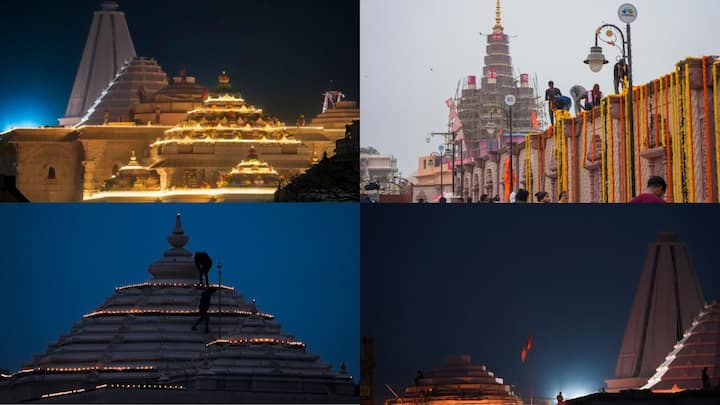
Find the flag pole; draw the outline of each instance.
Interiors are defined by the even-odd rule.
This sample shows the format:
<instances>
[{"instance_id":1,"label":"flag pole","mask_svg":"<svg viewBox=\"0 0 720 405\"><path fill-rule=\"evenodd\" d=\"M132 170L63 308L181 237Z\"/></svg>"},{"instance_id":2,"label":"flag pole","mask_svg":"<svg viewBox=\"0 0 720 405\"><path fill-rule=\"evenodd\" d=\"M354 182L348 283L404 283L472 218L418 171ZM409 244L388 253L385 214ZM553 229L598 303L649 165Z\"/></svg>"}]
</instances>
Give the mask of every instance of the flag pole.
<instances>
[{"instance_id":1,"label":"flag pole","mask_svg":"<svg viewBox=\"0 0 720 405\"><path fill-rule=\"evenodd\" d=\"M532 364L529 358L528 360L528 364L530 376L530 405L533 405L533 388L532 369Z\"/></svg>"},{"instance_id":2,"label":"flag pole","mask_svg":"<svg viewBox=\"0 0 720 405\"><path fill-rule=\"evenodd\" d=\"M218 293L219 308L218 327L218 339L222 339L222 263L219 257L218 260L218 282L219 286Z\"/></svg>"}]
</instances>

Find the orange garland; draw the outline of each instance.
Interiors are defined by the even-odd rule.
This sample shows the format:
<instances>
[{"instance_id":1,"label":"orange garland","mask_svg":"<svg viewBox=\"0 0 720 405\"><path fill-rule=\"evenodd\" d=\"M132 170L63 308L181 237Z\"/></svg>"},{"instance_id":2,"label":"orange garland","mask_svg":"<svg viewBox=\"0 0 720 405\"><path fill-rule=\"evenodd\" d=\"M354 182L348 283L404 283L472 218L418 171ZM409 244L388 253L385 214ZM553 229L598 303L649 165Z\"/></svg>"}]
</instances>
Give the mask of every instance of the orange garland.
<instances>
[{"instance_id":1,"label":"orange garland","mask_svg":"<svg viewBox=\"0 0 720 405\"><path fill-rule=\"evenodd\" d=\"M713 202L712 183L712 174L711 170L712 166L710 155L711 146L710 145L710 129L708 115L709 108L708 104L707 77L707 73L706 58L703 56L702 61L703 87L704 113L705 145L706 171L707 202Z\"/></svg>"},{"instance_id":2,"label":"orange garland","mask_svg":"<svg viewBox=\"0 0 720 405\"><path fill-rule=\"evenodd\" d=\"M653 135L650 132L650 86L648 83L645 87L645 105L642 107L645 111L645 137L647 142L646 149L650 149L650 135Z\"/></svg>"},{"instance_id":3,"label":"orange garland","mask_svg":"<svg viewBox=\"0 0 720 405\"><path fill-rule=\"evenodd\" d=\"M625 181L626 181L625 165L626 155L625 145L626 137L624 122L624 115L625 111L623 108L623 98L622 94L619 98L619 108L620 114L619 127L621 132L619 145L620 147L620 174L621 194L621 198L622 202L627 202L626 187Z\"/></svg>"},{"instance_id":4,"label":"orange garland","mask_svg":"<svg viewBox=\"0 0 720 405\"><path fill-rule=\"evenodd\" d=\"M653 85L653 102L655 106L655 112L653 118L655 125L655 147L659 147L659 120L658 113L659 109L658 96L659 93L658 88L658 82L654 80Z\"/></svg>"},{"instance_id":5,"label":"orange garland","mask_svg":"<svg viewBox=\"0 0 720 405\"><path fill-rule=\"evenodd\" d=\"M673 193L672 163L671 150L671 146L672 140L670 134L670 124L669 117L670 119L669 104L670 82L670 76L666 74L665 79L665 119L668 124L663 128L667 127L667 131L665 132L666 146L665 144L666 152L666 172L668 189L666 194L669 202L674 202Z\"/></svg>"},{"instance_id":6,"label":"orange garland","mask_svg":"<svg viewBox=\"0 0 720 405\"><path fill-rule=\"evenodd\" d=\"M592 132L591 139L591 152L592 160L594 163L596 159L595 150L595 109L594 107L591 111L591 134Z\"/></svg>"},{"instance_id":7,"label":"orange garland","mask_svg":"<svg viewBox=\"0 0 720 405\"><path fill-rule=\"evenodd\" d=\"M607 109L606 113L609 118L608 130L607 135L607 141L609 144L608 175L609 197L610 202L615 202L614 193L615 186L614 177L615 170L614 163L614 152L613 125L612 110L611 105L613 100L609 96L607 99Z\"/></svg>"},{"instance_id":8,"label":"orange garland","mask_svg":"<svg viewBox=\"0 0 720 405\"><path fill-rule=\"evenodd\" d=\"M583 135L583 157L582 164L583 168L586 168L587 158L587 151L588 147L587 136L587 111L583 111L585 112L582 112L583 118L583 129L582 127Z\"/></svg>"},{"instance_id":9,"label":"orange garland","mask_svg":"<svg viewBox=\"0 0 720 405\"><path fill-rule=\"evenodd\" d=\"M642 175L640 155L641 147L641 136L636 136L636 144L637 152L635 155L635 161L637 172L634 176L637 175L636 188L642 189ZM635 113L633 117L633 122L637 122L636 118L640 111L639 100L640 102L639 94L634 94L637 100L634 104ZM637 128L637 124L635 127Z\"/></svg>"},{"instance_id":10,"label":"orange garland","mask_svg":"<svg viewBox=\"0 0 720 405\"><path fill-rule=\"evenodd\" d=\"M575 125L576 117L571 120L571 130L572 134L571 141L572 148L571 153L572 153L573 181L572 180L573 188L573 195L572 202L577 202L577 182L578 178L577 155L575 133ZM570 195L568 192L568 198L570 201Z\"/></svg>"}]
</instances>

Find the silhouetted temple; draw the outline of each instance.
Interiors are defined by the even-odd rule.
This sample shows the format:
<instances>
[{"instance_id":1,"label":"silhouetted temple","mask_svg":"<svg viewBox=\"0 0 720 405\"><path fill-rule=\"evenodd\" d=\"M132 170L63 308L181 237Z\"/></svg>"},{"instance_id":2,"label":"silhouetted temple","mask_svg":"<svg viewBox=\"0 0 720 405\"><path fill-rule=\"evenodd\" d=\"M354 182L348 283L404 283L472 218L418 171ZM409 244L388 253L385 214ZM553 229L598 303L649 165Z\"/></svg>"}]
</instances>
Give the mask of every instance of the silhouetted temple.
<instances>
[{"instance_id":1,"label":"silhouetted temple","mask_svg":"<svg viewBox=\"0 0 720 405\"><path fill-rule=\"evenodd\" d=\"M504 405L515 405L522 404L522 400L514 393L511 386L504 383L502 379L497 377L483 365L472 365L470 355L460 355L458 356L448 356L445 363L438 369L423 372L417 376L415 385L407 386L399 397L386 400L384 405L413 404L444 404L448 403L459 404Z\"/></svg>"}]
</instances>

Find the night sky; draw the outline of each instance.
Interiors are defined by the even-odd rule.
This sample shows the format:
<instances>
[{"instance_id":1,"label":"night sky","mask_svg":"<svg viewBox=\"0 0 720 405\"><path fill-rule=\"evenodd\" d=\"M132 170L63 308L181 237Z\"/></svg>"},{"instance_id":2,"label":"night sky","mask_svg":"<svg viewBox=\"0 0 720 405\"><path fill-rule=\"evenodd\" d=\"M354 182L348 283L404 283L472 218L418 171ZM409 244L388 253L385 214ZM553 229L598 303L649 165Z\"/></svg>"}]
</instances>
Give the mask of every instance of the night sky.
<instances>
[{"instance_id":1,"label":"night sky","mask_svg":"<svg viewBox=\"0 0 720 405\"><path fill-rule=\"evenodd\" d=\"M474 363L484 364L507 384L514 384L527 401L529 392L529 369L519 359L529 331L533 333L533 347L528 357L533 369L535 398L553 398L562 390L566 398L596 391L612 376L648 245L655 240L658 231L676 231L686 243L706 299L720 299L720 275L717 262L717 247L720 212L715 206L685 205L664 206L596 205L473 205L362 206L361 213L361 334L375 337L379 399L391 396L383 386L387 382L397 391L413 383L416 371L439 368L447 354L470 353Z\"/></svg>"},{"instance_id":2,"label":"night sky","mask_svg":"<svg viewBox=\"0 0 720 405\"><path fill-rule=\"evenodd\" d=\"M260 204L188 205L3 204L0 208L0 248L0 296L3 300L4 325L0 347L0 367L14 371L34 355L45 351L48 344L69 331L72 325L114 293L114 288L151 279L147 269L169 246L165 238L174 228L176 212L181 212L184 230L190 239L186 247L192 251L205 250L217 261L223 262L223 284L232 286L247 299L256 299L259 310L274 314L285 330L306 343L309 351L318 354L337 371L343 361L357 381L359 369L359 209L357 205L318 204L314 205L264 205ZM217 271L214 266L210 273L210 280L217 283Z\"/></svg>"},{"instance_id":3,"label":"night sky","mask_svg":"<svg viewBox=\"0 0 720 405\"><path fill-rule=\"evenodd\" d=\"M359 100L359 0L319 0L307 1L281 0L247 1L145 0L119 0L120 10L124 11L137 56L154 57L171 78L183 67L203 85L214 89L220 70L227 69L234 88L240 90L246 101L293 125L298 115L303 114L309 119L321 112L322 93L330 87L330 80L352 100ZM0 52L3 62L0 73L0 132L11 126L57 125L56 119L64 114L92 20L93 12L100 9L101 0L66 1L29 1L4 3L0 19Z\"/></svg>"}]
</instances>

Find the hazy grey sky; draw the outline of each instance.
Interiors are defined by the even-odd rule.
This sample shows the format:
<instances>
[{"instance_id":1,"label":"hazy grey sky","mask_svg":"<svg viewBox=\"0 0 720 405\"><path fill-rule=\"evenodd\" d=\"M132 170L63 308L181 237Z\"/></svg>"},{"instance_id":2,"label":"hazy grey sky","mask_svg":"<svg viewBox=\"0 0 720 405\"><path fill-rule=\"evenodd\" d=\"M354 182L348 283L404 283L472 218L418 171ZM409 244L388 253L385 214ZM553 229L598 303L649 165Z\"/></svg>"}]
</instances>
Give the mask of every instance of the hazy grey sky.
<instances>
[{"instance_id":1,"label":"hazy grey sky","mask_svg":"<svg viewBox=\"0 0 720 405\"><path fill-rule=\"evenodd\" d=\"M478 33L491 33L495 15L495 0L361 0L361 84L363 129L361 143L395 155L403 176L409 176L417 170L417 156L438 150L439 136L427 144L425 138L430 131L446 131L448 111L443 101L454 95L459 80L468 75L482 76L486 39ZM536 75L542 92L548 80L553 80L565 95L575 83L588 87L597 82L605 93L612 92L612 64L620 51L604 44L604 53L611 62L595 75L583 62L594 42L594 30L603 23L612 23L624 27L617 17L617 8L627 1L609 0L501 0L504 31L510 36L510 50L515 70ZM644 83L674 69L675 63L687 56L720 55L717 24L720 20L720 0L635 0L630 2L638 8L638 17L632 26L633 73L635 84Z\"/></svg>"}]
</instances>

